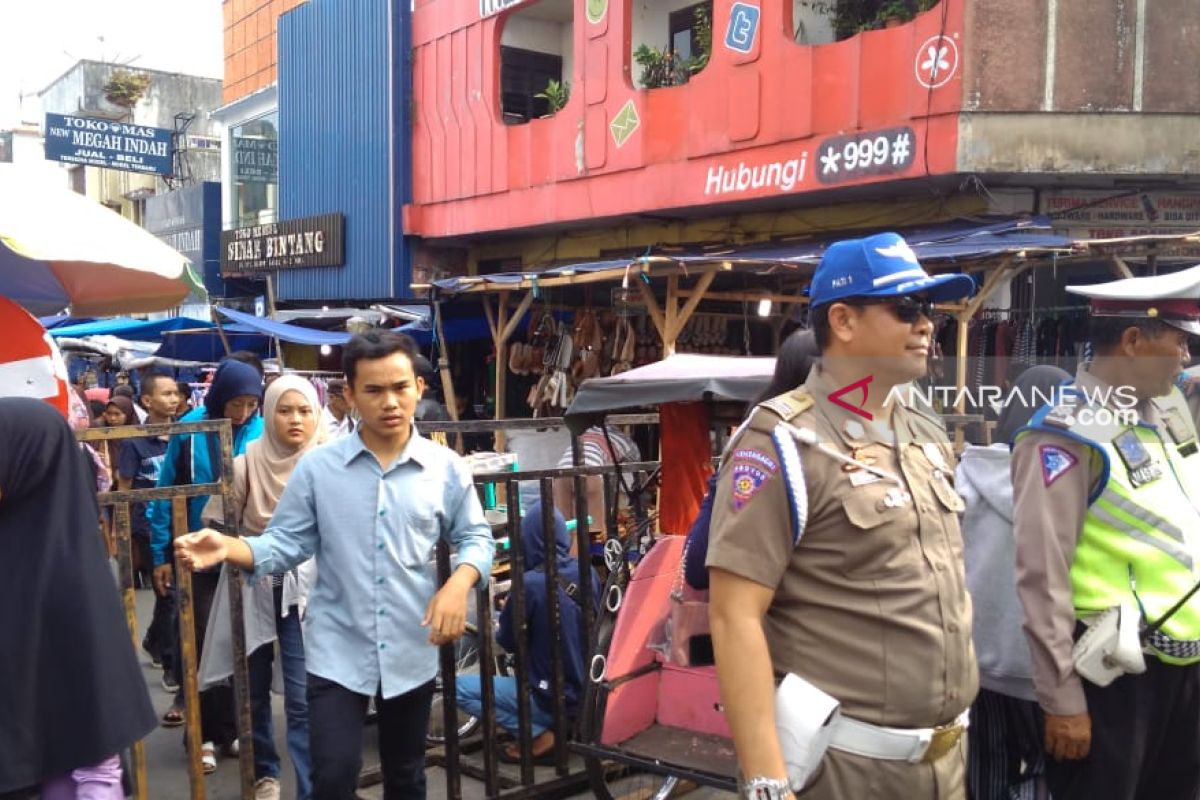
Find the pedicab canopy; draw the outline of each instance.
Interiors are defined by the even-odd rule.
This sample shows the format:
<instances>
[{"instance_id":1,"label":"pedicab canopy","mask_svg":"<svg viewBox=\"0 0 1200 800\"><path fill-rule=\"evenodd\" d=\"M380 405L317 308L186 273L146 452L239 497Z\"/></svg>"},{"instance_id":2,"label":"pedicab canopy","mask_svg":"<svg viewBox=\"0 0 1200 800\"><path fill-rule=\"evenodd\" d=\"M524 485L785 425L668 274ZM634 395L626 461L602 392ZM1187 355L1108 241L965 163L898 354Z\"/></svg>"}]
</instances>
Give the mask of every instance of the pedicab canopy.
<instances>
[{"instance_id":1,"label":"pedicab canopy","mask_svg":"<svg viewBox=\"0 0 1200 800\"><path fill-rule=\"evenodd\" d=\"M591 425L601 423L607 412L642 406L658 406L660 418L661 465L658 516L660 532L671 534L685 534L698 513L712 470L709 400L748 402L758 396L771 382L776 358L772 357L719 356L695 354L673 354L665 359L610 377L588 379L582 383L564 417L568 427L578 436Z\"/></svg>"},{"instance_id":2,"label":"pedicab canopy","mask_svg":"<svg viewBox=\"0 0 1200 800\"><path fill-rule=\"evenodd\" d=\"M567 425L577 436L608 413L628 408L713 399L747 402L757 397L770 383L776 359L772 357L747 357L694 354L674 354L662 360L609 377L588 379L581 384L564 416Z\"/></svg>"}]
</instances>

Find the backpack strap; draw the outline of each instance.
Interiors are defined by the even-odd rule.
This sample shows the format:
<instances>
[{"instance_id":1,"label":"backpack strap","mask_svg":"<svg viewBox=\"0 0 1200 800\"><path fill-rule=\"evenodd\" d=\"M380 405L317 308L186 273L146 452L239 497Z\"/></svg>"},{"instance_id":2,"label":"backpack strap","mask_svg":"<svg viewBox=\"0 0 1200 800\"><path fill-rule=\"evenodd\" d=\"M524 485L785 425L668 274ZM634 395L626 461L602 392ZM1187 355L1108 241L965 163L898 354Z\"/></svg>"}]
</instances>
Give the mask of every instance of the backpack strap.
<instances>
[{"instance_id":1,"label":"backpack strap","mask_svg":"<svg viewBox=\"0 0 1200 800\"><path fill-rule=\"evenodd\" d=\"M578 606L582 609L583 603L578 584L570 581L564 577L561 573L556 573L556 581L560 589ZM531 572L546 573L544 566L539 566Z\"/></svg>"}]
</instances>

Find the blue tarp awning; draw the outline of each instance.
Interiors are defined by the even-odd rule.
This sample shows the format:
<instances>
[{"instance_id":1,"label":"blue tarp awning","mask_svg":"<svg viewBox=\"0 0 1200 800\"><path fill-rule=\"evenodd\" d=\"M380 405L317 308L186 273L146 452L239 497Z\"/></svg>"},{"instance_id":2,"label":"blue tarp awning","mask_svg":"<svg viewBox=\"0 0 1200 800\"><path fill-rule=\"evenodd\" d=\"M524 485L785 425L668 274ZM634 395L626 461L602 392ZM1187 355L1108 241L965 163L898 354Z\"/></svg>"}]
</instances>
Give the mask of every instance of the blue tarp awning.
<instances>
[{"instance_id":1,"label":"blue tarp awning","mask_svg":"<svg viewBox=\"0 0 1200 800\"><path fill-rule=\"evenodd\" d=\"M60 337L81 338L90 336L107 335L133 341L158 341L164 332L200 328L214 328L213 323L184 316L164 319L152 320L142 320L127 318L112 318L77 324L61 325L50 330L51 336L56 338Z\"/></svg>"},{"instance_id":2,"label":"blue tarp awning","mask_svg":"<svg viewBox=\"0 0 1200 800\"><path fill-rule=\"evenodd\" d=\"M183 330L164 334L162 344L155 353L156 357L203 363L217 363L227 355L225 347L215 327L204 330ZM250 351L264 358L275 356L272 338L241 324L227 324L222 327L232 351Z\"/></svg>"},{"instance_id":3,"label":"blue tarp awning","mask_svg":"<svg viewBox=\"0 0 1200 800\"><path fill-rule=\"evenodd\" d=\"M47 331L57 327L69 324L81 324L93 321L93 318L87 317L77 318L67 314L59 314L50 316L40 317L39 322Z\"/></svg>"},{"instance_id":4,"label":"blue tarp awning","mask_svg":"<svg viewBox=\"0 0 1200 800\"><path fill-rule=\"evenodd\" d=\"M711 248L687 253L651 253L631 259L607 260L557 266L522 272L499 273L469 278L451 278L433 281L433 287L452 295L483 285L517 288L527 281L609 271L616 277L624 270L662 265L694 266L719 262L728 263L733 271L761 275L797 270L817 263L829 245L848 236L844 233L836 236L736 247ZM1027 217L991 221L965 220L902 233L918 257L931 268L970 268L964 262L1008 254L1070 252L1075 240L1054 233L1048 217Z\"/></svg>"},{"instance_id":5,"label":"blue tarp awning","mask_svg":"<svg viewBox=\"0 0 1200 800\"><path fill-rule=\"evenodd\" d=\"M346 332L333 332L316 330L296 325L279 322L218 306L217 310L224 316L235 322L249 327L263 334L291 343L316 346L325 345L335 346L347 344L352 335Z\"/></svg>"}]
</instances>

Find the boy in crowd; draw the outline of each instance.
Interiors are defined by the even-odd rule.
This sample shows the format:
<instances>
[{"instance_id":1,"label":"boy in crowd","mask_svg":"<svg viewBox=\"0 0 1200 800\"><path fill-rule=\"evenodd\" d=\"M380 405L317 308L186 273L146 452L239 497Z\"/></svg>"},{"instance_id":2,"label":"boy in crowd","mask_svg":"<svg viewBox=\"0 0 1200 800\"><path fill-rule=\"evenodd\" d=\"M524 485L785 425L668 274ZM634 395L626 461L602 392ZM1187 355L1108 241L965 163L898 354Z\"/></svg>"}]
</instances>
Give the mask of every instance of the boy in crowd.
<instances>
[{"instance_id":1,"label":"boy in crowd","mask_svg":"<svg viewBox=\"0 0 1200 800\"><path fill-rule=\"evenodd\" d=\"M122 440L118 456L118 487L121 491L156 487L168 443L166 435ZM173 613L173 596L157 595L153 618L143 641L143 647L154 663L163 665L164 673L162 682L165 690L174 691L178 682L171 656L174 638ZM174 379L165 374L149 374L142 382L141 406L146 411L146 424L164 424L172 421L179 402L178 389ZM150 524L145 503L135 503L130 508L132 541L135 574L142 576L143 586L149 583L154 568L150 548Z\"/></svg>"}]
</instances>

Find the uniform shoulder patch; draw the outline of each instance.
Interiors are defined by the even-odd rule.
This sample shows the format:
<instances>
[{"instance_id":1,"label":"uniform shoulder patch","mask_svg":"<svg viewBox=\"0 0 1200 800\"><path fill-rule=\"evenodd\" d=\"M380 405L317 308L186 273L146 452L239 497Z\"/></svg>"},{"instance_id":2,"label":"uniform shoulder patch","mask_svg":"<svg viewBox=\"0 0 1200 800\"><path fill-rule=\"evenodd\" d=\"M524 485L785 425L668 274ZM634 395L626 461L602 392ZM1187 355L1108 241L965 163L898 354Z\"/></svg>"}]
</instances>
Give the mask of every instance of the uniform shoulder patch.
<instances>
[{"instance_id":1,"label":"uniform shoulder patch","mask_svg":"<svg viewBox=\"0 0 1200 800\"><path fill-rule=\"evenodd\" d=\"M759 406L768 409L776 414L784 421L788 421L812 407L814 403L813 399L805 390L797 389L762 402Z\"/></svg>"},{"instance_id":2,"label":"uniform shoulder patch","mask_svg":"<svg viewBox=\"0 0 1200 800\"><path fill-rule=\"evenodd\" d=\"M1078 463L1078 459L1068 450L1058 445L1044 444L1038 446L1042 471L1044 486L1049 487Z\"/></svg>"},{"instance_id":3,"label":"uniform shoulder patch","mask_svg":"<svg viewBox=\"0 0 1200 800\"><path fill-rule=\"evenodd\" d=\"M730 471L731 481L731 499L733 510L738 511L745 507L756 494L761 490L773 473L760 464L746 460L740 460L733 463Z\"/></svg>"}]
</instances>

